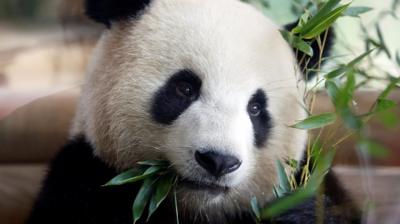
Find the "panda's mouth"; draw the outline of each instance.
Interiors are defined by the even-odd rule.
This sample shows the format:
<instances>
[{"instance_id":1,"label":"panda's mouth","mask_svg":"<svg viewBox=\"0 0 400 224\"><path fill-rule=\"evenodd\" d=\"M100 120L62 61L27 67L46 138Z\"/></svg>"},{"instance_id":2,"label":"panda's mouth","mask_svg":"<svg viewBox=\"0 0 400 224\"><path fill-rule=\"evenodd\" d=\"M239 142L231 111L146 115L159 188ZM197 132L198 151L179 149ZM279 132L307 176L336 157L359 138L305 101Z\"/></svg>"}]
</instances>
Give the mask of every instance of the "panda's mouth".
<instances>
[{"instance_id":1,"label":"panda's mouth","mask_svg":"<svg viewBox=\"0 0 400 224\"><path fill-rule=\"evenodd\" d=\"M229 187L225 186L223 186L213 183L201 182L201 181L186 179L181 179L181 185L191 190L198 191L207 191L213 194L219 194L226 193L229 191Z\"/></svg>"}]
</instances>

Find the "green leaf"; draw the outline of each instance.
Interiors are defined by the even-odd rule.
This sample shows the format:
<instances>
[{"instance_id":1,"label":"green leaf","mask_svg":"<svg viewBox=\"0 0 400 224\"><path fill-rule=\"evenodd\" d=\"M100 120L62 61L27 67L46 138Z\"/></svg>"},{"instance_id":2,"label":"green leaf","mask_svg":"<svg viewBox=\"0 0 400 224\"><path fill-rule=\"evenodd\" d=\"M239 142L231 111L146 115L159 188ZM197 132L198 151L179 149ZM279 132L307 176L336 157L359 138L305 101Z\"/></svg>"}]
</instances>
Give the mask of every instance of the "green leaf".
<instances>
[{"instance_id":1,"label":"green leaf","mask_svg":"<svg viewBox=\"0 0 400 224\"><path fill-rule=\"evenodd\" d=\"M327 80L325 84L325 86L327 90L327 92L333 104L336 105L337 100L340 90L339 88L334 81L330 80Z\"/></svg>"},{"instance_id":2,"label":"green leaf","mask_svg":"<svg viewBox=\"0 0 400 224\"><path fill-rule=\"evenodd\" d=\"M377 102L376 106L374 110L374 112L379 112L377 113L382 112L388 110L395 107L397 105L396 102L392 101L393 100L382 99L378 99Z\"/></svg>"},{"instance_id":3,"label":"green leaf","mask_svg":"<svg viewBox=\"0 0 400 224\"><path fill-rule=\"evenodd\" d=\"M367 153L372 156L375 157L380 158L384 158L388 156L389 154L389 150L383 146L377 143L370 140L364 139L365 140L361 140L358 144L360 150Z\"/></svg>"},{"instance_id":4,"label":"green leaf","mask_svg":"<svg viewBox=\"0 0 400 224\"><path fill-rule=\"evenodd\" d=\"M314 53L312 47L306 42L300 38L292 34L287 31L283 30L280 31L285 40L293 47L306 54L312 57Z\"/></svg>"},{"instance_id":5,"label":"green leaf","mask_svg":"<svg viewBox=\"0 0 400 224\"><path fill-rule=\"evenodd\" d=\"M372 53L375 49L371 49L367 51L351 61L351 62L347 64L347 67L350 68L354 67L357 64L361 61L367 56Z\"/></svg>"},{"instance_id":6,"label":"green leaf","mask_svg":"<svg viewBox=\"0 0 400 224\"><path fill-rule=\"evenodd\" d=\"M312 57L314 53L312 47L306 42L301 39L302 38L295 37L294 39L293 46L300 51L306 54L311 57Z\"/></svg>"},{"instance_id":7,"label":"green leaf","mask_svg":"<svg viewBox=\"0 0 400 224\"><path fill-rule=\"evenodd\" d=\"M349 7L344 13L344 15L354 17L359 17L359 15L370 11L373 9L369 7L359 6L357 7Z\"/></svg>"},{"instance_id":8,"label":"green leaf","mask_svg":"<svg viewBox=\"0 0 400 224\"><path fill-rule=\"evenodd\" d=\"M180 224L179 217L178 205L177 194L176 188L175 186L173 190L174 200L175 215L176 219L176 224Z\"/></svg>"},{"instance_id":9,"label":"green leaf","mask_svg":"<svg viewBox=\"0 0 400 224\"><path fill-rule=\"evenodd\" d=\"M390 111L384 111L379 113L377 116L380 122L387 128L393 128L398 127L399 122L400 124L400 119L398 115L392 111L388 110Z\"/></svg>"},{"instance_id":10,"label":"green leaf","mask_svg":"<svg viewBox=\"0 0 400 224\"><path fill-rule=\"evenodd\" d=\"M307 23L303 25L299 32L303 34L309 32L323 20L323 18L327 16L329 12L331 12L338 4L341 0L330 0L326 3L325 3L317 13L317 14L310 19Z\"/></svg>"},{"instance_id":11,"label":"green leaf","mask_svg":"<svg viewBox=\"0 0 400 224\"><path fill-rule=\"evenodd\" d=\"M313 196L313 192L307 190L303 188L300 188L291 194L281 198L270 204L266 207L262 209L261 208L261 213L260 215L262 220L267 220L277 216L296 206L300 204L307 199Z\"/></svg>"},{"instance_id":12,"label":"green leaf","mask_svg":"<svg viewBox=\"0 0 400 224\"><path fill-rule=\"evenodd\" d=\"M351 109L347 107L340 110L340 115L342 118L346 127L351 128L349 129L359 130L362 128L363 124L361 120L350 110Z\"/></svg>"},{"instance_id":13,"label":"green leaf","mask_svg":"<svg viewBox=\"0 0 400 224\"><path fill-rule=\"evenodd\" d=\"M353 97L353 94L355 90L356 81L355 80L355 75L354 70L348 70L346 73L346 77L347 79L344 87L339 91L339 96L338 94L337 100L335 105L337 110L340 110L348 107Z\"/></svg>"},{"instance_id":14,"label":"green leaf","mask_svg":"<svg viewBox=\"0 0 400 224\"><path fill-rule=\"evenodd\" d=\"M341 67L340 67L330 72L325 76L327 80L328 79L332 79L341 75L347 71L347 67L345 66Z\"/></svg>"},{"instance_id":15,"label":"green leaf","mask_svg":"<svg viewBox=\"0 0 400 224\"><path fill-rule=\"evenodd\" d=\"M270 5L269 0L260 0L261 5L266 8L270 8Z\"/></svg>"},{"instance_id":16,"label":"green leaf","mask_svg":"<svg viewBox=\"0 0 400 224\"><path fill-rule=\"evenodd\" d=\"M253 213L255 216L258 222L259 221L261 220L260 208L258 204L257 198L255 197L253 197L251 201L251 206Z\"/></svg>"},{"instance_id":17,"label":"green leaf","mask_svg":"<svg viewBox=\"0 0 400 224\"><path fill-rule=\"evenodd\" d=\"M310 15L309 11L307 11L302 14L296 27L293 28L290 32L294 34L298 34L301 30L303 26L307 23L310 17Z\"/></svg>"},{"instance_id":18,"label":"green leaf","mask_svg":"<svg viewBox=\"0 0 400 224\"><path fill-rule=\"evenodd\" d=\"M320 157L323 150L323 146L319 139L316 139L312 145L311 151L311 155L312 161L319 161L319 157ZM311 170L313 171L315 167L317 164L317 162L314 162Z\"/></svg>"},{"instance_id":19,"label":"green leaf","mask_svg":"<svg viewBox=\"0 0 400 224\"><path fill-rule=\"evenodd\" d=\"M399 66L400 66L400 51L397 51L396 56L396 61Z\"/></svg>"},{"instance_id":20,"label":"green leaf","mask_svg":"<svg viewBox=\"0 0 400 224\"><path fill-rule=\"evenodd\" d=\"M261 210L261 217L263 220L273 218L300 204L306 200L314 195L321 184L327 173L332 164L335 154L335 150L331 149L321 156L321 158L316 163L316 167L312 173L310 179L306 185L300 188L299 188L289 195L287 195L275 201L271 204Z\"/></svg>"},{"instance_id":21,"label":"green leaf","mask_svg":"<svg viewBox=\"0 0 400 224\"><path fill-rule=\"evenodd\" d=\"M175 174L170 173L168 174L163 176L157 181L155 193L152 197L150 201L148 216L147 220L148 222L150 218L157 209L166 198L175 182L176 176Z\"/></svg>"},{"instance_id":22,"label":"green leaf","mask_svg":"<svg viewBox=\"0 0 400 224\"><path fill-rule=\"evenodd\" d=\"M319 160L315 161L316 163L315 167L313 171L310 176L310 178L305 188L309 190L307 191L315 192L321 184L322 183L332 164L336 153L336 149L330 149L325 152L320 156Z\"/></svg>"},{"instance_id":23,"label":"green leaf","mask_svg":"<svg viewBox=\"0 0 400 224\"><path fill-rule=\"evenodd\" d=\"M341 75L351 69L363 59L367 56L373 51L376 49L372 49L360 55L348 63L347 65L343 66L340 67L330 72L325 76L327 80L328 79L332 79L337 77Z\"/></svg>"},{"instance_id":24,"label":"green leaf","mask_svg":"<svg viewBox=\"0 0 400 224\"><path fill-rule=\"evenodd\" d=\"M384 39L383 36L382 32L378 24L376 24L376 30L379 40L381 47L381 48L385 53L390 60L391 58L391 54L389 50L388 49L387 44L386 44Z\"/></svg>"},{"instance_id":25,"label":"green leaf","mask_svg":"<svg viewBox=\"0 0 400 224\"><path fill-rule=\"evenodd\" d=\"M289 166L294 169L297 169L299 164L298 165L298 161L293 159L290 159L288 163Z\"/></svg>"},{"instance_id":26,"label":"green leaf","mask_svg":"<svg viewBox=\"0 0 400 224\"><path fill-rule=\"evenodd\" d=\"M313 26L308 27L308 23L304 25L302 30L300 32L301 36L306 39L311 39L319 35L326 30L335 22L337 18L339 18L342 14L349 6L349 4L347 4L337 8L330 12L326 15L317 20L317 23ZM310 20L310 22L315 18L315 17Z\"/></svg>"},{"instance_id":27,"label":"green leaf","mask_svg":"<svg viewBox=\"0 0 400 224\"><path fill-rule=\"evenodd\" d=\"M130 169L118 175L112 179L104 185L102 186L112 186L121 185L127 183L127 180L130 180L138 176L141 176L145 170L146 169L140 168L132 168L134 169Z\"/></svg>"},{"instance_id":28,"label":"green leaf","mask_svg":"<svg viewBox=\"0 0 400 224\"><path fill-rule=\"evenodd\" d=\"M167 161L163 160L149 160L145 161L141 161L136 163L140 165L156 166L168 166L171 164Z\"/></svg>"},{"instance_id":29,"label":"green leaf","mask_svg":"<svg viewBox=\"0 0 400 224\"><path fill-rule=\"evenodd\" d=\"M308 130L320 128L331 124L335 122L337 118L335 114L333 113L325 113L323 114L312 116L292 126L291 127L299 129L303 129Z\"/></svg>"},{"instance_id":30,"label":"green leaf","mask_svg":"<svg viewBox=\"0 0 400 224\"><path fill-rule=\"evenodd\" d=\"M278 160L276 165L277 167L277 172L279 180L279 185L276 189L279 197L283 196L291 192L291 188L288 176L282 163Z\"/></svg>"},{"instance_id":31,"label":"green leaf","mask_svg":"<svg viewBox=\"0 0 400 224\"><path fill-rule=\"evenodd\" d=\"M157 166L154 166L147 168L144 173L139 171L138 172L134 171L133 170L128 173L123 173L114 178L105 185L103 186L114 186L123 185L128 183L132 183L143 180L144 179L149 176L151 176L160 171L161 169L161 167ZM142 169L144 168L139 168Z\"/></svg>"},{"instance_id":32,"label":"green leaf","mask_svg":"<svg viewBox=\"0 0 400 224\"><path fill-rule=\"evenodd\" d=\"M388 96L391 92L391 91L395 89L398 83L400 83L400 77L396 78L391 78L389 85L387 85L387 86L382 92L379 96L378 98L380 99L384 99L388 97Z\"/></svg>"},{"instance_id":33,"label":"green leaf","mask_svg":"<svg viewBox=\"0 0 400 224\"><path fill-rule=\"evenodd\" d=\"M133 214L134 222L135 223L140 219L147 204L150 198L151 194L153 190L153 184L156 182L157 178L154 177L145 179L137 195L133 204L132 210Z\"/></svg>"}]
</instances>

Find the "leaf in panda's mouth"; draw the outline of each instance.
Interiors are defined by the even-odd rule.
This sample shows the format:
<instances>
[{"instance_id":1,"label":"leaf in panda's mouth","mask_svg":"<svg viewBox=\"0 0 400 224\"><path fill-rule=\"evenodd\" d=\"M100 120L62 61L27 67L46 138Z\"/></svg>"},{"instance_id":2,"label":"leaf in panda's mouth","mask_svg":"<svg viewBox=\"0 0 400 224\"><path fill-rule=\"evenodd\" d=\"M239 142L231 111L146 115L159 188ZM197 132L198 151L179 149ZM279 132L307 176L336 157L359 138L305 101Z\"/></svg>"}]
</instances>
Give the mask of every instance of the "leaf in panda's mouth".
<instances>
[{"instance_id":1,"label":"leaf in panda's mouth","mask_svg":"<svg viewBox=\"0 0 400 224\"><path fill-rule=\"evenodd\" d=\"M152 215L166 198L173 187L175 193L175 187L177 183L178 177L176 173L171 167L170 163L168 161L156 160L150 160L148 161L144 161L138 162L138 166L128 170L118 175L105 184L104 187L112 186L116 186L143 181L140 189L137 194L132 207L133 219L135 224L141 217L148 203L148 215L147 220L148 222ZM177 212L177 201L175 198L175 207ZM178 223L178 214L176 211L176 218ZM176 198L176 193L174 195Z\"/></svg>"}]
</instances>

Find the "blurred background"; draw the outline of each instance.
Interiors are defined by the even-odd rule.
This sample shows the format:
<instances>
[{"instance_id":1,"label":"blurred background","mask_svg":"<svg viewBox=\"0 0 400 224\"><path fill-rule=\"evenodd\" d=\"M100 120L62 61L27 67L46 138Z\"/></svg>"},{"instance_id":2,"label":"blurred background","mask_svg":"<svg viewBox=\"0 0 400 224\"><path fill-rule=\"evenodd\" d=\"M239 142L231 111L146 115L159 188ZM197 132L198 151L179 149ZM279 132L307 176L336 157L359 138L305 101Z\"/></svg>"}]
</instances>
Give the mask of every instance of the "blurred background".
<instances>
[{"instance_id":1,"label":"blurred background","mask_svg":"<svg viewBox=\"0 0 400 224\"><path fill-rule=\"evenodd\" d=\"M81 0L0 0L0 224L15 224L24 222L37 192L49 161L68 137L68 128L72 119L86 67L92 50L103 28L85 18ZM367 134L379 142L389 150L385 155L365 159L356 149L354 142L351 138L340 144L335 163L335 169L359 205L369 211L367 219L371 223L399 223L400 217L400 129L399 125L400 109L400 90L395 90L389 97L398 104L394 109L371 122ZM367 81L367 85L356 93L357 109L360 113L368 111L385 84L378 79L389 74L394 77L400 77L400 9L398 0L354 0L352 5L367 6L373 9L357 18L351 17L341 17L335 26L336 40L334 54L342 56L333 60L332 64L346 62L365 51L367 38L385 44L387 52L379 53L373 57L373 68L367 68L375 78ZM249 1L258 6L265 1L268 5L260 8L265 14L281 25L295 21L299 17L295 7L302 0L277 0L261 1ZM317 96L316 113L334 110L325 92L321 91ZM324 138L340 138L341 126L338 124L331 127L334 134Z\"/></svg>"}]
</instances>

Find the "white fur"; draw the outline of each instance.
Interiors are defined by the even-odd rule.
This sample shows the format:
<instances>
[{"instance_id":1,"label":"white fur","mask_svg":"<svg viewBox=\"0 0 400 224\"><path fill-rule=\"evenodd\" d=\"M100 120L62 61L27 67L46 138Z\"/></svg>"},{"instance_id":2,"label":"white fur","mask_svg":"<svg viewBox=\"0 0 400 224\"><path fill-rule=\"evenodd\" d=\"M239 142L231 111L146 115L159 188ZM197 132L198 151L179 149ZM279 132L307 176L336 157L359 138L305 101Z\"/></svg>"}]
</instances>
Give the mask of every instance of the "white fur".
<instances>
[{"instance_id":1,"label":"white fur","mask_svg":"<svg viewBox=\"0 0 400 224\"><path fill-rule=\"evenodd\" d=\"M96 149L96 154L113 166L121 170L134 166L138 160L159 158L170 160L180 175L208 182L212 181L204 170L195 162L193 154L196 149L207 146L216 147L241 159L242 164L239 169L219 180L218 184L231 187L231 191L226 195L218 197L211 197L205 192L180 192L181 207L193 208L195 202L204 209L208 208L212 210L214 205L224 203L227 212L247 206L252 195L264 200L272 196L272 187L276 182L275 164L277 160L300 159L305 145L306 133L287 127L306 116L302 108L303 89L291 50L278 32L279 28L253 8L236 0L154 0L139 20L125 21L113 24L111 30L105 32L98 44L94 59L90 67L73 130L72 135L84 133ZM170 126L160 125L151 120L149 112L152 98L156 92L173 73L185 68L193 70L203 81L200 99L194 103ZM251 95L259 88L265 89L268 99L268 110L272 117L273 127L264 148L259 150L254 146L253 129L246 108Z\"/></svg>"}]
</instances>

